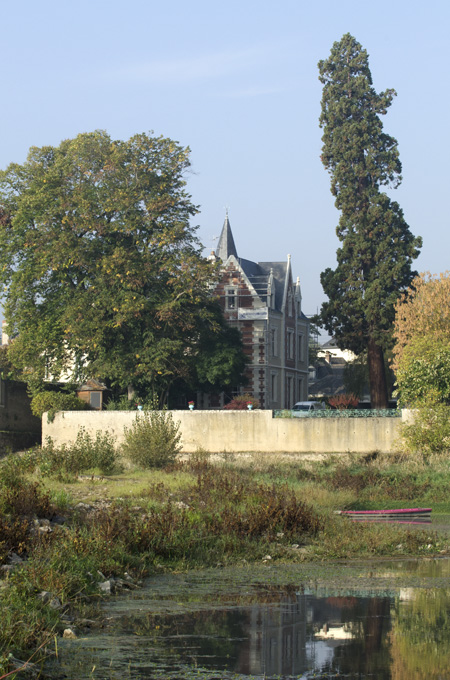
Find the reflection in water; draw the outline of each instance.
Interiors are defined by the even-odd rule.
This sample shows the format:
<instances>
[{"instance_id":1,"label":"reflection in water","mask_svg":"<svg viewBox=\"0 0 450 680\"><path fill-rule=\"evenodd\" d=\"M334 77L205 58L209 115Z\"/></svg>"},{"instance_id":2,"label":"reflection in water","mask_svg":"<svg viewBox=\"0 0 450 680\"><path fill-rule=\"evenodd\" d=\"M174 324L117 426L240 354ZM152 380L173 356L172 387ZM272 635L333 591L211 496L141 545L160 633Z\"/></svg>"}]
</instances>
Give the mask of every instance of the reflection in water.
<instances>
[{"instance_id":1,"label":"reflection in water","mask_svg":"<svg viewBox=\"0 0 450 680\"><path fill-rule=\"evenodd\" d=\"M450 590L431 590L427 589L411 593L411 598L409 602L396 601L395 607L392 615L393 627L390 637L392 658L392 680L441 680L450 678Z\"/></svg>"},{"instance_id":2,"label":"reflection in water","mask_svg":"<svg viewBox=\"0 0 450 680\"><path fill-rule=\"evenodd\" d=\"M335 678L383 680L421 680L450 678L450 589L409 588L377 596L340 587L322 597L315 589L303 590L298 587L277 588L270 586L254 594L243 604L243 597L206 603L206 598L183 612L179 594L174 594L177 612L152 614L138 600L129 602L128 614L114 617L111 630L100 636L64 642L60 670L69 678L188 678L244 678ZM418 570L426 569L422 562Z\"/></svg>"}]
</instances>

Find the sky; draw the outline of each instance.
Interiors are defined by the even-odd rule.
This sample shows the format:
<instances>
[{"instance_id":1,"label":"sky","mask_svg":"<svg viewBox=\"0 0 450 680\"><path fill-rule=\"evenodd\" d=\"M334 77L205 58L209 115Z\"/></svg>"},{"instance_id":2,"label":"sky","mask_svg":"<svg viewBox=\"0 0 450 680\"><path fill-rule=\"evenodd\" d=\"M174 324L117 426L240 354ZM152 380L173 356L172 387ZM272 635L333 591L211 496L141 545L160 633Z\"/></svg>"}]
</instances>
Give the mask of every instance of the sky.
<instances>
[{"instance_id":1,"label":"sky","mask_svg":"<svg viewBox=\"0 0 450 680\"><path fill-rule=\"evenodd\" d=\"M448 69L450 5L447 0L380 0L376 2L323 0L315 3L302 0L230 0L222 4L204 0L126 0L78 0L70 3L59 0L1 0L0 9L2 36L0 131L0 168L25 161L30 146L56 145L83 132L104 129L115 139L126 139L141 131L169 137L191 148L191 167L186 186L200 212L194 221L207 255L215 247L227 209L239 257L257 261L284 261L290 253L294 278L300 276L304 313L315 314L325 299L320 282L320 272L335 265L338 242L335 231L339 218L330 189L330 178L320 161L322 131L319 127L321 85L318 79L317 61L328 58L333 43L349 32L367 49L375 91L394 88L398 94L383 121L385 131L398 140L404 180L399 188L389 194L398 201L413 234L423 236L423 249L415 264L416 270L438 273L449 269L450 229L448 152L450 143Z\"/></svg>"}]
</instances>

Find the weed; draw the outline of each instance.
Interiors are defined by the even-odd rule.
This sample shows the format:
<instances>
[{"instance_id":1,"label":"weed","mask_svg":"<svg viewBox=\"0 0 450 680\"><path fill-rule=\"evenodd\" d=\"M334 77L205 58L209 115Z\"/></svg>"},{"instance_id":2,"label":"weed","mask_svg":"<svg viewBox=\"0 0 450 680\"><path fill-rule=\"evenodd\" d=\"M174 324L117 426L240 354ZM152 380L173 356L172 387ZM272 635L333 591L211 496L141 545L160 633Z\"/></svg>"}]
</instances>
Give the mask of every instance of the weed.
<instances>
[{"instance_id":1,"label":"weed","mask_svg":"<svg viewBox=\"0 0 450 680\"><path fill-rule=\"evenodd\" d=\"M447 404L439 403L425 403L415 410L413 423L404 423L402 426L402 447L409 453L420 457L424 460L428 460L431 455L440 454L446 454L450 449L450 408Z\"/></svg>"},{"instance_id":2,"label":"weed","mask_svg":"<svg viewBox=\"0 0 450 680\"><path fill-rule=\"evenodd\" d=\"M53 510L48 492L45 492L38 482L29 482L25 480L21 480L21 482L9 487L5 487L1 490L0 499L0 508L3 513L21 517L24 516L28 517L35 516L43 518L48 518L52 516Z\"/></svg>"},{"instance_id":3,"label":"weed","mask_svg":"<svg viewBox=\"0 0 450 680\"><path fill-rule=\"evenodd\" d=\"M174 423L171 412L155 411L148 411L138 415L129 429L125 427L125 439L122 449L124 456L142 468L162 468L174 462L181 449L180 445L181 435L179 431L179 424Z\"/></svg>"},{"instance_id":4,"label":"weed","mask_svg":"<svg viewBox=\"0 0 450 680\"><path fill-rule=\"evenodd\" d=\"M97 432L94 440L83 428L79 429L75 443L67 445L63 444L60 448L56 447L51 437L47 437L45 446L41 449L40 470L44 476L60 476L66 474L78 474L83 471L96 468L106 475L112 473L117 465L117 457L114 438L108 433Z\"/></svg>"},{"instance_id":5,"label":"weed","mask_svg":"<svg viewBox=\"0 0 450 680\"><path fill-rule=\"evenodd\" d=\"M190 455L187 464L189 469L195 472L205 471L210 465L210 453L201 447L197 447L196 451Z\"/></svg>"}]
</instances>

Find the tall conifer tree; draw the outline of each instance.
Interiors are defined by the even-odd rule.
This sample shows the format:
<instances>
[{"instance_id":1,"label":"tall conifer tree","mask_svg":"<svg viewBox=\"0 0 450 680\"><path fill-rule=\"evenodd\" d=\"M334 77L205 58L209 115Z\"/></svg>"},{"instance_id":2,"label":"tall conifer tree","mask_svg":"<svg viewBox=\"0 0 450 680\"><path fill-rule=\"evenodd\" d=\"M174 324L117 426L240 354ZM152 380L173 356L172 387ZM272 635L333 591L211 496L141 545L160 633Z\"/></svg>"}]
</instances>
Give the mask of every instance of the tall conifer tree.
<instances>
[{"instance_id":1,"label":"tall conifer tree","mask_svg":"<svg viewBox=\"0 0 450 680\"><path fill-rule=\"evenodd\" d=\"M377 94L373 87L367 52L349 33L338 42L334 42L329 59L319 62L319 78L323 85L320 124L324 131L321 160L331 175L331 192L336 197L335 204L341 215L336 232L342 245L337 251L337 266L335 270L328 268L321 274L321 283L329 300L322 305L320 315L321 323L335 339L339 347L359 353L367 349L372 408L386 408L388 400L383 353L391 346L395 303L417 273L411 270L412 261L418 256L422 240L411 233L399 205L379 189L384 186L397 188L401 180L401 166L396 139L384 133L380 116L385 114L396 92L391 89Z\"/></svg>"}]
</instances>

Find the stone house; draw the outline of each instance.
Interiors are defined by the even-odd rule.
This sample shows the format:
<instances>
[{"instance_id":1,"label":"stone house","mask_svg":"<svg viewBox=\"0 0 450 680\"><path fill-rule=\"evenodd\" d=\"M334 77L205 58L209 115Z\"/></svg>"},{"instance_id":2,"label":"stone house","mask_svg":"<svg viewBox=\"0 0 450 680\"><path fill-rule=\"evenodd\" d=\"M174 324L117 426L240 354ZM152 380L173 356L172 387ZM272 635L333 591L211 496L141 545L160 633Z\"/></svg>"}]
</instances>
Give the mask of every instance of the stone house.
<instances>
[{"instance_id":1,"label":"stone house","mask_svg":"<svg viewBox=\"0 0 450 680\"><path fill-rule=\"evenodd\" d=\"M308 353L309 323L301 308L301 293L299 279L293 281L290 255L286 261L254 262L238 256L229 220L227 214L216 251L211 257L222 262L220 280L214 291L218 298L227 322L241 330L244 346L244 350L249 359L248 384L237 389L238 393L248 393L259 399L261 408L268 409L291 408L296 401L306 400L308 396ZM204 395L202 408L222 407L224 397Z\"/></svg>"},{"instance_id":2,"label":"stone house","mask_svg":"<svg viewBox=\"0 0 450 680\"><path fill-rule=\"evenodd\" d=\"M0 457L11 450L18 450L31 447L41 442L41 419L32 415L30 405L30 398L27 393L27 386L24 382L0 379Z\"/></svg>"}]
</instances>

